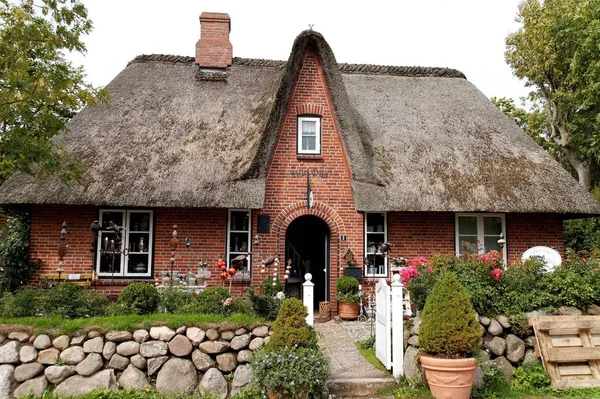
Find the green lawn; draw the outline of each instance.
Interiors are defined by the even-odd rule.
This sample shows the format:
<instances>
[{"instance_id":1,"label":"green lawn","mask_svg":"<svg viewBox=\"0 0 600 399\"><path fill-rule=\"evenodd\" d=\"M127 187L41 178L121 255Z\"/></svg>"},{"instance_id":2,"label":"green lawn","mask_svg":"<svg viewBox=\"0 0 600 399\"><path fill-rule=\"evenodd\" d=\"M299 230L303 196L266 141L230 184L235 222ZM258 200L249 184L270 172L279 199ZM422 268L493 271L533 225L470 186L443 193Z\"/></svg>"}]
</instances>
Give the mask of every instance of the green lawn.
<instances>
[{"instance_id":1,"label":"green lawn","mask_svg":"<svg viewBox=\"0 0 600 399\"><path fill-rule=\"evenodd\" d=\"M227 317L204 314L152 314L150 315L133 315L68 319L53 317L33 317L0 319L0 332L14 331L16 325L32 333L46 333L54 335L83 333L95 330L103 332L115 330L127 330L134 331L135 329L146 328L157 325L165 325L172 328L183 326L196 326L204 328L214 327L218 324L226 323L230 328L249 327L265 323L262 319L242 314L238 314Z\"/></svg>"}]
</instances>

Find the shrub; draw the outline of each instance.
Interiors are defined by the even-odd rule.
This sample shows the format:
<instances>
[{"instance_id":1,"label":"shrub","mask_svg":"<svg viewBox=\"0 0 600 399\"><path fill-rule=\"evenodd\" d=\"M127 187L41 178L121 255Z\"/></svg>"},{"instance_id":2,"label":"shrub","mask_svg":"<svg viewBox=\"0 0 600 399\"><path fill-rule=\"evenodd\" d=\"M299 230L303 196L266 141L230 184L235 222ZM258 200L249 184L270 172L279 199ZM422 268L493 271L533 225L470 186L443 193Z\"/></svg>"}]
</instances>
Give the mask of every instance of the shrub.
<instances>
[{"instance_id":1,"label":"shrub","mask_svg":"<svg viewBox=\"0 0 600 399\"><path fill-rule=\"evenodd\" d=\"M529 392L535 389L542 389L550 386L551 381L549 376L540 362L537 362L530 365L518 367L515 371L513 378L510 383L510 384L513 389L525 392Z\"/></svg>"},{"instance_id":2,"label":"shrub","mask_svg":"<svg viewBox=\"0 0 600 399\"><path fill-rule=\"evenodd\" d=\"M329 375L329 365L327 360L317 348L287 347L274 351L259 349L255 353L251 363L253 376L257 379L259 385L268 391L276 393L281 398L299 399L305 397L306 393L310 392L313 398L327 398L326 388Z\"/></svg>"},{"instance_id":3,"label":"shrub","mask_svg":"<svg viewBox=\"0 0 600 399\"><path fill-rule=\"evenodd\" d=\"M337 279L336 286L336 293L335 297L336 301L340 301L350 303L357 303L359 299L359 282L356 278L349 276L343 276Z\"/></svg>"},{"instance_id":4,"label":"shrub","mask_svg":"<svg viewBox=\"0 0 600 399\"><path fill-rule=\"evenodd\" d=\"M16 289L26 284L27 280L31 277L40 266L40 262L30 262L29 254L30 217L28 213L14 210L5 210L9 217L5 229L6 239L0 241L0 256L3 260L3 267L0 273L0 291L6 291L15 292Z\"/></svg>"},{"instance_id":5,"label":"shrub","mask_svg":"<svg viewBox=\"0 0 600 399\"><path fill-rule=\"evenodd\" d=\"M90 290L71 282L63 282L55 286L47 289L42 300L42 306L44 315L66 318L76 318L103 315L108 301L106 297L101 293Z\"/></svg>"},{"instance_id":6,"label":"shrub","mask_svg":"<svg viewBox=\"0 0 600 399\"><path fill-rule=\"evenodd\" d=\"M41 313L40 304L44 291L38 288L28 287L22 287L13 294L7 292L2 299L2 315L5 317L21 317L36 316Z\"/></svg>"},{"instance_id":7,"label":"shrub","mask_svg":"<svg viewBox=\"0 0 600 399\"><path fill-rule=\"evenodd\" d=\"M231 297L230 291L222 287L208 287L201 292L197 297L198 311L201 313L221 315L227 316L230 312L229 306L226 306L226 300Z\"/></svg>"},{"instance_id":8,"label":"shrub","mask_svg":"<svg viewBox=\"0 0 600 399\"><path fill-rule=\"evenodd\" d=\"M283 291L283 284L280 280L275 280L275 285L273 285L273 281L274 282L272 278L268 278L262 281L260 288L261 288L261 294L264 295L270 296L274 296L279 292Z\"/></svg>"},{"instance_id":9,"label":"shrub","mask_svg":"<svg viewBox=\"0 0 600 399\"><path fill-rule=\"evenodd\" d=\"M423 351L430 355L451 358L465 357L474 352L477 348L482 334L478 323L475 318L475 312L465 289L459 282L454 273L445 273L435 285L431 294L427 299L422 315L422 320L419 333L419 343Z\"/></svg>"},{"instance_id":10,"label":"shrub","mask_svg":"<svg viewBox=\"0 0 600 399\"><path fill-rule=\"evenodd\" d=\"M185 313L185 310L189 310L191 305L195 304L196 300L193 294L176 287L166 287L160 294L160 300L159 305L160 311L167 313Z\"/></svg>"},{"instance_id":11,"label":"shrub","mask_svg":"<svg viewBox=\"0 0 600 399\"><path fill-rule=\"evenodd\" d=\"M277 349L287 347L308 347L313 348L317 346L317 343L315 330L306 324L306 317L308 313L302 301L296 298L289 298L284 301L279 312L277 319L273 326L273 333L267 345L268 350Z\"/></svg>"},{"instance_id":12,"label":"shrub","mask_svg":"<svg viewBox=\"0 0 600 399\"><path fill-rule=\"evenodd\" d=\"M155 287L152 284L140 282L132 283L126 286L119 296L118 302L128 308L132 314L147 314L155 312L157 309L160 298L159 294Z\"/></svg>"},{"instance_id":13,"label":"shrub","mask_svg":"<svg viewBox=\"0 0 600 399\"><path fill-rule=\"evenodd\" d=\"M230 308L230 314L238 314L255 315L252 303L248 298L235 297L232 301Z\"/></svg>"},{"instance_id":14,"label":"shrub","mask_svg":"<svg viewBox=\"0 0 600 399\"><path fill-rule=\"evenodd\" d=\"M253 309L256 315L270 321L276 320L282 301L278 299L273 295L255 294L253 287L248 287L247 292L249 298Z\"/></svg>"}]
</instances>

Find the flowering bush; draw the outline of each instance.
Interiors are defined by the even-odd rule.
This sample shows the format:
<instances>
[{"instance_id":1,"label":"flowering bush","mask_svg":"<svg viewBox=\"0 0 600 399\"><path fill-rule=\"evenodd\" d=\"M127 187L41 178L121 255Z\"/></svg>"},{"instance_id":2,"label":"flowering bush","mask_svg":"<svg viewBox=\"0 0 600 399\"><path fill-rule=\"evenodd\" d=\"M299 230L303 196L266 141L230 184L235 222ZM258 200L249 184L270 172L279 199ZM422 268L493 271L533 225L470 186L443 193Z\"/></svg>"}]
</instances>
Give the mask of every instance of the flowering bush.
<instances>
[{"instance_id":1,"label":"flowering bush","mask_svg":"<svg viewBox=\"0 0 600 399\"><path fill-rule=\"evenodd\" d=\"M407 267L400 271L401 279L405 287L409 290L418 309L422 310L426 300L438 278L447 271L454 272L460 282L466 289L477 312L482 315L517 314L545 307L574 306L584 310L592 303L600 304L600 253L582 254L567 249L563 264L550 273L545 272L545 261L535 258L504 268L500 253L492 251L486 254L465 254L459 257L451 255L436 255L428 260L424 258L407 259L406 263Z\"/></svg>"}]
</instances>

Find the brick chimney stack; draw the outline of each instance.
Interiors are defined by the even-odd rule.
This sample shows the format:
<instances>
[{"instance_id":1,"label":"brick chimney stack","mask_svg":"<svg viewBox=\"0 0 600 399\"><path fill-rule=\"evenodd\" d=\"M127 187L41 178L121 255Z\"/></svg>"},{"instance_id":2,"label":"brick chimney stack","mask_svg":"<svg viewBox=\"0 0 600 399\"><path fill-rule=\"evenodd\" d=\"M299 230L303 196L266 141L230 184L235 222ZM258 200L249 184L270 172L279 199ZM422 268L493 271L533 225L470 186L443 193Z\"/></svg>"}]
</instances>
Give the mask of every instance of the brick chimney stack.
<instances>
[{"instance_id":1,"label":"brick chimney stack","mask_svg":"<svg viewBox=\"0 0 600 399\"><path fill-rule=\"evenodd\" d=\"M200 15L201 37L196 46L196 52L195 63L204 68L226 68L232 64L232 45L229 38L231 24L229 15L225 13L212 13L204 12Z\"/></svg>"}]
</instances>

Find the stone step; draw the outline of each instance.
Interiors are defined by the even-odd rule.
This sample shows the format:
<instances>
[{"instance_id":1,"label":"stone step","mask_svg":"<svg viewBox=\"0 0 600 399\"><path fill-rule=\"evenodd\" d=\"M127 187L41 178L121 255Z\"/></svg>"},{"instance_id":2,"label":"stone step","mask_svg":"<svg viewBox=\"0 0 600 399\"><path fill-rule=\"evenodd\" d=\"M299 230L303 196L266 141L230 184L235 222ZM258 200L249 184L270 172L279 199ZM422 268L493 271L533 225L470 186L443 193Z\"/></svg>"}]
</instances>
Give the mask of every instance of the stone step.
<instances>
[{"instance_id":1,"label":"stone step","mask_svg":"<svg viewBox=\"0 0 600 399\"><path fill-rule=\"evenodd\" d=\"M378 392L383 388L395 385L395 381L391 376L386 378L334 378L333 383L334 385L332 391L338 397L368 397L372 398L378 396Z\"/></svg>"}]
</instances>

